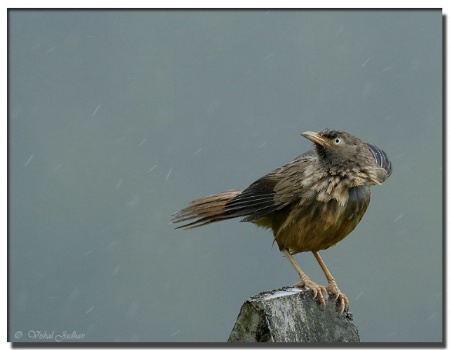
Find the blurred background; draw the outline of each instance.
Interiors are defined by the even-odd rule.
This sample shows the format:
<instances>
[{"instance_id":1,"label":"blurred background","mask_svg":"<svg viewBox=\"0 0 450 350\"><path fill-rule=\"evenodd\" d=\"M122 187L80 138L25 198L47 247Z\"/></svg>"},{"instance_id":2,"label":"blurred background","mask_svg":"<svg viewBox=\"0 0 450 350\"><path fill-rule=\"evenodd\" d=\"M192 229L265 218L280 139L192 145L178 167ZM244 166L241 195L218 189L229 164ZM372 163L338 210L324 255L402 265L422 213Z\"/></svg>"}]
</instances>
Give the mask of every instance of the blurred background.
<instances>
[{"instance_id":1,"label":"blurred background","mask_svg":"<svg viewBox=\"0 0 450 350\"><path fill-rule=\"evenodd\" d=\"M39 341L37 334L77 334L80 341L202 342L226 342L244 300L258 293L294 284L299 278L273 242L272 232L236 220L224 222L190 231L175 231L170 216L195 198L230 189L244 189L253 181L312 147L299 133L327 128L345 130L385 150L393 163L393 175L381 186L373 186L371 203L365 217L349 237L321 254L347 298L363 342L442 342L443 195L442 176L442 14L440 10L412 11L279 10L169 11L160 10L82 11L9 10L9 155L8 159L9 199L9 341ZM315 282L327 283L311 252L295 256L300 266Z\"/></svg>"}]
</instances>

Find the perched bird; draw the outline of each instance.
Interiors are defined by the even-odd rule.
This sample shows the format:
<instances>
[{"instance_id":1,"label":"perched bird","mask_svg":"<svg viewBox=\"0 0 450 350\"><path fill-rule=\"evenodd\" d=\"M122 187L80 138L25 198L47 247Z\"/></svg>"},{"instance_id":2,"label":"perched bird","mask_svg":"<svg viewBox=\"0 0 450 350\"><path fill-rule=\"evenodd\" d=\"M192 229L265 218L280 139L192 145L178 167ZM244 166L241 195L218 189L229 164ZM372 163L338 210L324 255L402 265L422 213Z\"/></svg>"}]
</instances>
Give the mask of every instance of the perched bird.
<instances>
[{"instance_id":1,"label":"perched bird","mask_svg":"<svg viewBox=\"0 0 450 350\"><path fill-rule=\"evenodd\" d=\"M190 220L195 220L178 227L188 229L205 225L214 222L243 216L242 221L250 222L273 230L274 240L300 277L300 281L295 286L308 287L314 291L314 297L318 296L321 304L325 305L324 295L328 298L328 291L332 292L340 302L340 314L349 306L348 299L339 289L333 277L317 252L326 249L336 244L348 235L360 221L367 209L370 199L370 186L384 182L392 173L392 166L385 152L375 146L366 143L347 132L324 129L318 133L308 131L300 134L313 143L313 149L301 155L289 163L258 179L243 191L231 190L195 200L172 217L174 223ZM329 285L326 288L313 282L297 264L292 255L311 250L325 275Z\"/></svg>"}]
</instances>

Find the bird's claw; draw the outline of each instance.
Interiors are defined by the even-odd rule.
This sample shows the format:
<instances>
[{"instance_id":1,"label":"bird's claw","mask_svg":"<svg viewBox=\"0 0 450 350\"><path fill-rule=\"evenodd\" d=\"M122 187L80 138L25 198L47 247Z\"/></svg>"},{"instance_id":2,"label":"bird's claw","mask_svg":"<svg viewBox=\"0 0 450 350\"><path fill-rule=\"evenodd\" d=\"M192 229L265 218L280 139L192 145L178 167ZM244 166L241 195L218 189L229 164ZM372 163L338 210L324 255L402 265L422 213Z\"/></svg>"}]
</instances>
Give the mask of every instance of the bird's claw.
<instances>
[{"instance_id":1,"label":"bird's claw","mask_svg":"<svg viewBox=\"0 0 450 350\"><path fill-rule=\"evenodd\" d=\"M315 299L318 295L320 304L322 304L324 309L326 308L325 298L328 298L328 294L327 290L324 286L320 285L317 284L309 280L304 280L306 281L301 281L294 284L294 286L302 288L306 287L312 290L314 294L312 299Z\"/></svg>"},{"instance_id":2,"label":"bird's claw","mask_svg":"<svg viewBox=\"0 0 450 350\"><path fill-rule=\"evenodd\" d=\"M294 286L302 288L306 287L312 290L314 294L312 295L314 300L318 295L320 304L322 305L325 310L326 306L325 299L328 298L328 291L335 295L334 301L338 301L339 299L340 317L345 310L346 312L349 308L349 301L347 297L340 291L335 282L332 282L326 287L317 284L309 280L301 281L294 284Z\"/></svg>"},{"instance_id":3,"label":"bird's claw","mask_svg":"<svg viewBox=\"0 0 450 350\"><path fill-rule=\"evenodd\" d=\"M341 292L337 286L337 284L333 281L328 285L327 290L328 291L332 293L336 296L335 301L339 300L340 302L340 317L343 313L343 312L349 309L349 301L347 297Z\"/></svg>"}]
</instances>

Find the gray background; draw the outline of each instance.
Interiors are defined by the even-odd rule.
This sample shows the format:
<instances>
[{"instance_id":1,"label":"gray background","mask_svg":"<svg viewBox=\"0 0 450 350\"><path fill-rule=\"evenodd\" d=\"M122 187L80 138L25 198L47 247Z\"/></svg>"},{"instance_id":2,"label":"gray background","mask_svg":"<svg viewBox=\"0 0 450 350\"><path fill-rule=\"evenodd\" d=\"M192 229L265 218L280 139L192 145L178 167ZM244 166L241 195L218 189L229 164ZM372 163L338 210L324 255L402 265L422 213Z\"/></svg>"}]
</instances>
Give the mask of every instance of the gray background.
<instances>
[{"instance_id":1,"label":"gray background","mask_svg":"<svg viewBox=\"0 0 450 350\"><path fill-rule=\"evenodd\" d=\"M243 189L253 181L311 148L310 142L298 135L305 130L317 131L325 127L345 130L385 150L393 163L393 174L385 184L373 188L371 206L360 224L348 238L321 254L346 296L363 342L442 341L442 11L21 11L9 11L9 341L20 330L24 341L32 341L37 331L51 335L76 332L86 341L226 341L244 300L256 293L294 284L298 276L272 242L271 232L233 220L190 231L175 231L169 217L193 199L232 188ZM301 267L317 282L326 282L311 253L295 256Z\"/></svg>"}]
</instances>

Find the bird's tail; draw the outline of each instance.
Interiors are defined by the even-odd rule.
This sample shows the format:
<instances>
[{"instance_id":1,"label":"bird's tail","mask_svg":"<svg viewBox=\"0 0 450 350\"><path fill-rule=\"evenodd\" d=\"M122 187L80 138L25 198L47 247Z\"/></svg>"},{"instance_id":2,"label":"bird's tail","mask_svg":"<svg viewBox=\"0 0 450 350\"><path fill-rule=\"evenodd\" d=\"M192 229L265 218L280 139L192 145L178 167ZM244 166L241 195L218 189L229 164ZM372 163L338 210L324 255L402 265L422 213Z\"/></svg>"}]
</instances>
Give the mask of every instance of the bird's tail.
<instances>
[{"instance_id":1,"label":"bird's tail","mask_svg":"<svg viewBox=\"0 0 450 350\"><path fill-rule=\"evenodd\" d=\"M227 211L225 205L241 193L241 191L234 190L230 190L225 192L220 193L201 198L190 202L188 206L173 215L172 220L173 223L177 223L185 221L194 220L195 221L176 227L179 228L189 229L209 224L213 222L229 219L237 216Z\"/></svg>"}]
</instances>

